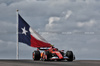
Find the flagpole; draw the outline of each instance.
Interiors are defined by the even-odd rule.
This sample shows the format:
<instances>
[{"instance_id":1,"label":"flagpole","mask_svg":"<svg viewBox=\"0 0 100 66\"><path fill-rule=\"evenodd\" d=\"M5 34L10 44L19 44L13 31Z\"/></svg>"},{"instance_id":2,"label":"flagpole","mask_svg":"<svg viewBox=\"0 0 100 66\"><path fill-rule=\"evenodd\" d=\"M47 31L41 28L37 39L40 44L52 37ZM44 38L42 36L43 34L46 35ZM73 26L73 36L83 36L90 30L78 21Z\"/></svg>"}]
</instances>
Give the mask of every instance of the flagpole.
<instances>
[{"instance_id":1,"label":"flagpole","mask_svg":"<svg viewBox=\"0 0 100 66\"><path fill-rule=\"evenodd\" d=\"M17 8L16 13L16 19L17 17L16 21L17 21L16 27L16 31L17 35L16 33L17 40L16 45L16 60L20 59L19 58L19 48L18 35L18 20L19 22L18 16L18 12L19 10Z\"/></svg>"}]
</instances>

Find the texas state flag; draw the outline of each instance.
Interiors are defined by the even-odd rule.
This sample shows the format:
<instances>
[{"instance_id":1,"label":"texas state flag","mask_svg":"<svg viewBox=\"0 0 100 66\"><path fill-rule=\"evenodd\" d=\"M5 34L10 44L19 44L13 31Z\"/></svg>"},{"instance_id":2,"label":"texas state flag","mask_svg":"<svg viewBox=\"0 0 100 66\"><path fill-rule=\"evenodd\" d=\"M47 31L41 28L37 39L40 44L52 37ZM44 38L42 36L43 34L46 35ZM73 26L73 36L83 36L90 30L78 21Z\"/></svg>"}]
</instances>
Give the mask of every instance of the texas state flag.
<instances>
[{"instance_id":1,"label":"texas state flag","mask_svg":"<svg viewBox=\"0 0 100 66\"><path fill-rule=\"evenodd\" d=\"M28 23L26 23L26 22L18 13L18 41L26 44L32 47L37 47L35 48L42 47L51 47L52 45L47 42L46 41L46 40L39 35L36 31L32 30L32 29Z\"/></svg>"}]
</instances>

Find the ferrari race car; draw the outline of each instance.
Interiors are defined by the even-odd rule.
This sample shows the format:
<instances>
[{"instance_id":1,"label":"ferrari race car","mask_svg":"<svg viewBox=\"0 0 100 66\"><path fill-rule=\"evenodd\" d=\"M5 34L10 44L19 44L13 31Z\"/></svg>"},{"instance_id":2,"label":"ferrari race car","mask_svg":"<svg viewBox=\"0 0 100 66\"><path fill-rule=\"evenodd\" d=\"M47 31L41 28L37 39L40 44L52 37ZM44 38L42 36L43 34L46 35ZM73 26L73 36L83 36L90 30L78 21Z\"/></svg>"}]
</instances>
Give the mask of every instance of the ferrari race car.
<instances>
[{"instance_id":1,"label":"ferrari race car","mask_svg":"<svg viewBox=\"0 0 100 66\"><path fill-rule=\"evenodd\" d=\"M50 60L48 61L53 60L59 61L64 60L71 61L75 60L75 57L72 51L68 51L65 53L64 54L64 50L58 50L57 48L51 47L47 49L42 49L38 48L37 50L33 52L33 60L41 60L46 61ZM44 51L40 53L39 49L40 50L44 50Z\"/></svg>"}]
</instances>

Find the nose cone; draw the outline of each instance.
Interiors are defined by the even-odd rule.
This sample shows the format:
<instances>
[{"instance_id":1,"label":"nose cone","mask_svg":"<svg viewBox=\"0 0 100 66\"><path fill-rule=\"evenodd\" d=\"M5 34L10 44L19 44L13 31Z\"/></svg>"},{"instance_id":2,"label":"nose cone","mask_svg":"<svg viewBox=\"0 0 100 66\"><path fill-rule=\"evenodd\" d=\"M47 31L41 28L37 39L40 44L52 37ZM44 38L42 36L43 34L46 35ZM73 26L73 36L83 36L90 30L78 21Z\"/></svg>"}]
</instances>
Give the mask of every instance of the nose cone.
<instances>
[{"instance_id":1,"label":"nose cone","mask_svg":"<svg viewBox=\"0 0 100 66\"><path fill-rule=\"evenodd\" d=\"M60 57L60 59L63 59L63 57Z\"/></svg>"},{"instance_id":2,"label":"nose cone","mask_svg":"<svg viewBox=\"0 0 100 66\"><path fill-rule=\"evenodd\" d=\"M63 56L60 56L59 59L63 59Z\"/></svg>"}]
</instances>

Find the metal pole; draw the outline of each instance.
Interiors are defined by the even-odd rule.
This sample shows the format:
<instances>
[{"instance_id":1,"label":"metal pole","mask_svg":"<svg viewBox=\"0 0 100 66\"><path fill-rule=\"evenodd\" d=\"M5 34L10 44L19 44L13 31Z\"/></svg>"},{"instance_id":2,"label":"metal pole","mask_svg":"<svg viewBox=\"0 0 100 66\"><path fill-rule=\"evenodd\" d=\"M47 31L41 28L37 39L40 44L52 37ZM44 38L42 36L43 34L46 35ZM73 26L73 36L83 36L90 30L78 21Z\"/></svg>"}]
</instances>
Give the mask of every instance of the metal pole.
<instances>
[{"instance_id":1,"label":"metal pole","mask_svg":"<svg viewBox=\"0 0 100 66\"><path fill-rule=\"evenodd\" d=\"M19 48L18 35L18 20L19 22L18 16L18 10L19 12L18 8L16 11L17 11L16 13L17 17L16 15L17 20L16 18L17 22L16 27L16 31L17 35L16 33L17 40L16 45L16 60L20 59L19 58Z\"/></svg>"}]
</instances>

